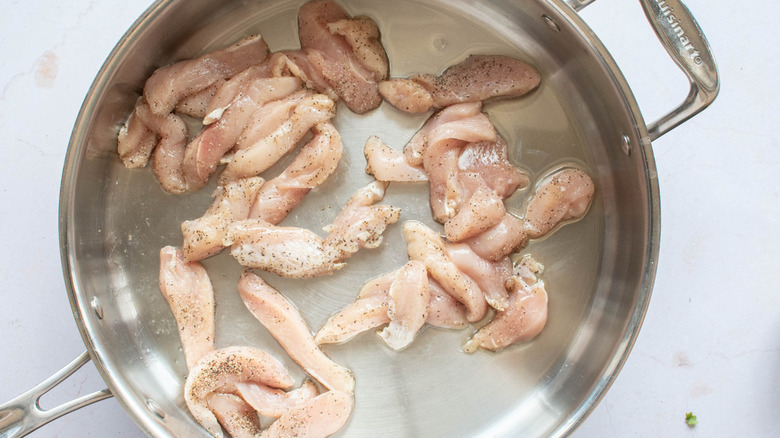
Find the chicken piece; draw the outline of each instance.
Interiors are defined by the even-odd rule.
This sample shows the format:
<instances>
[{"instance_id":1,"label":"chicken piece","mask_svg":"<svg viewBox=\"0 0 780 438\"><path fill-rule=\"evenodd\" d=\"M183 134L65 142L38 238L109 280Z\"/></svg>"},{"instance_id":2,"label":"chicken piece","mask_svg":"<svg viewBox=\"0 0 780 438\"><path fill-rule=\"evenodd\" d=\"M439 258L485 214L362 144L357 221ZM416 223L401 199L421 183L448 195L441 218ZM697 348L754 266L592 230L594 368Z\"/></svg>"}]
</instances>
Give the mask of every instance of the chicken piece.
<instances>
[{"instance_id":1,"label":"chicken piece","mask_svg":"<svg viewBox=\"0 0 780 438\"><path fill-rule=\"evenodd\" d=\"M307 438L325 438L339 431L349 419L354 408L354 400L351 393L339 391L328 391L317 396L302 406L290 409L260 434L260 438L279 438L286 437Z\"/></svg>"},{"instance_id":2,"label":"chicken piece","mask_svg":"<svg viewBox=\"0 0 780 438\"><path fill-rule=\"evenodd\" d=\"M145 83L143 94L153 113L160 116L164 116L172 112L176 105L184 98L198 93L220 80L229 78L243 71L249 67L261 63L268 56L269 50L267 45L260 35L252 35L227 48L210 53L195 59L185 60L156 70Z\"/></svg>"},{"instance_id":3,"label":"chicken piece","mask_svg":"<svg viewBox=\"0 0 780 438\"><path fill-rule=\"evenodd\" d=\"M165 246L160 252L159 287L170 307L176 321L187 367L191 368L199 359L214 349L215 324L214 320L215 304L214 295L211 282L205 268L198 262L185 262L182 252L171 246Z\"/></svg>"},{"instance_id":4,"label":"chicken piece","mask_svg":"<svg viewBox=\"0 0 780 438\"><path fill-rule=\"evenodd\" d=\"M356 192L347 202L333 222L323 229L329 233L325 240L326 249L331 255L331 259L335 262L340 262L350 257L361 248L377 248L383 240L383 233L387 226L396 222L400 216L400 209L385 205L373 205L384 197L387 184L379 181L374 181Z\"/></svg>"},{"instance_id":5,"label":"chicken piece","mask_svg":"<svg viewBox=\"0 0 780 438\"><path fill-rule=\"evenodd\" d=\"M362 114L379 106L382 100L377 88L377 83L387 78L388 70L387 54L379 41L379 32L375 23L367 17L350 18L338 4L331 0L315 0L302 5L298 12L299 39L310 63L326 80L337 94L353 112Z\"/></svg>"},{"instance_id":6,"label":"chicken piece","mask_svg":"<svg viewBox=\"0 0 780 438\"><path fill-rule=\"evenodd\" d=\"M325 94L335 101L339 99L338 95L325 78L310 62L306 54L312 50L286 50L282 51L274 52L264 66L268 71L270 76L277 77L291 76L301 79L307 88L321 94Z\"/></svg>"},{"instance_id":7,"label":"chicken piece","mask_svg":"<svg viewBox=\"0 0 780 438\"><path fill-rule=\"evenodd\" d=\"M253 177L232 182L223 187L217 187L213 195L214 200L203 216L197 219L184 221L181 225L183 240L182 250L184 255L184 260L188 262L202 260L218 253L224 248L223 244L229 225L238 220L243 220L247 218L251 207L264 182L261 177Z\"/></svg>"},{"instance_id":8,"label":"chicken piece","mask_svg":"<svg viewBox=\"0 0 780 438\"><path fill-rule=\"evenodd\" d=\"M419 166L423 164L423 158L425 150L428 144L428 137L435 128L452 122L470 118L476 116L481 113L482 103L471 103L454 105L443 109L433 114L407 144L404 149L404 154L409 164L415 166Z\"/></svg>"},{"instance_id":9,"label":"chicken piece","mask_svg":"<svg viewBox=\"0 0 780 438\"><path fill-rule=\"evenodd\" d=\"M207 405L209 409L217 419L219 423L231 438L255 438L260 434L261 428L258 413L255 409L241 398L233 394L216 392L209 394L206 398Z\"/></svg>"},{"instance_id":10,"label":"chicken piece","mask_svg":"<svg viewBox=\"0 0 780 438\"><path fill-rule=\"evenodd\" d=\"M309 90L299 90L282 99L268 102L263 105L253 113L247 125L242 132L235 146L235 150L245 149L261 141L278 129L291 118L296 107L307 97L314 94Z\"/></svg>"},{"instance_id":11,"label":"chicken piece","mask_svg":"<svg viewBox=\"0 0 780 438\"><path fill-rule=\"evenodd\" d=\"M542 180L528 206L525 217L525 228L530 239L538 239L549 233L561 223L581 218L587 212L595 190L593 182L589 176L579 169L565 168L549 175Z\"/></svg>"},{"instance_id":12,"label":"chicken piece","mask_svg":"<svg viewBox=\"0 0 780 438\"><path fill-rule=\"evenodd\" d=\"M481 257L488 260L497 261L508 255L521 249L527 245L528 239L525 228L524 221L507 212L499 223L491 228L482 233L463 241L470 246L473 251Z\"/></svg>"},{"instance_id":13,"label":"chicken piece","mask_svg":"<svg viewBox=\"0 0 780 438\"><path fill-rule=\"evenodd\" d=\"M282 174L270 180L261 188L252 206L249 217L261 219L275 225L281 222L309 191L323 183L335 170L342 155L342 142L339 133L331 123L325 122L315 126L313 130L314 136L307 144L302 147L298 155Z\"/></svg>"},{"instance_id":14,"label":"chicken piece","mask_svg":"<svg viewBox=\"0 0 780 438\"><path fill-rule=\"evenodd\" d=\"M467 244L459 244L447 243L446 248L449 256L458 268L476 282L484 294L489 305L498 310L505 310L508 304L508 294L505 283L512 274L512 263L509 257L505 257L499 261L491 262L479 256Z\"/></svg>"},{"instance_id":15,"label":"chicken piece","mask_svg":"<svg viewBox=\"0 0 780 438\"><path fill-rule=\"evenodd\" d=\"M209 125L220 119L228 107L242 95L246 94L252 84L258 80L267 79L271 77L266 68L264 68L264 64L251 66L230 78L223 81L212 97L207 103L204 116L202 121L203 125Z\"/></svg>"},{"instance_id":16,"label":"chicken piece","mask_svg":"<svg viewBox=\"0 0 780 438\"><path fill-rule=\"evenodd\" d=\"M278 360L263 350L252 347L229 347L213 351L203 357L191 368L184 385L184 397L188 408L195 419L210 433L216 437L224 437L216 416L209 410L208 399L211 394L223 392L223 388L232 389L235 384L241 382L254 382L274 388L284 389L290 387L294 384L294 380Z\"/></svg>"},{"instance_id":17,"label":"chicken piece","mask_svg":"<svg viewBox=\"0 0 780 438\"><path fill-rule=\"evenodd\" d=\"M389 300L388 316L390 320L389 325L382 330L379 335L389 347L397 351L401 350L410 345L419 331L424 325L428 318L431 296L428 284L428 277L425 265L419 261L411 260L399 270L389 288Z\"/></svg>"},{"instance_id":18,"label":"chicken piece","mask_svg":"<svg viewBox=\"0 0 780 438\"><path fill-rule=\"evenodd\" d=\"M156 133L151 131L147 126L141 116L136 113L139 111L149 111L148 106L142 98L138 98L134 110L122 126L119 131L117 143L117 151L124 166L128 168L141 168L146 166L158 141L158 137Z\"/></svg>"},{"instance_id":19,"label":"chicken piece","mask_svg":"<svg viewBox=\"0 0 780 438\"><path fill-rule=\"evenodd\" d=\"M318 345L325 344L343 343L348 341L363 332L390 322L390 318L388 314L390 303L389 289L396 276L398 271L394 270L366 282L362 287L355 301L328 319L315 335L315 340Z\"/></svg>"},{"instance_id":20,"label":"chicken piece","mask_svg":"<svg viewBox=\"0 0 780 438\"><path fill-rule=\"evenodd\" d=\"M428 318L427 323L435 327L450 329L462 329L468 326L467 313L465 306L456 300L443 289L436 281L429 277L428 281L430 297Z\"/></svg>"},{"instance_id":21,"label":"chicken piece","mask_svg":"<svg viewBox=\"0 0 780 438\"><path fill-rule=\"evenodd\" d=\"M428 178L421 166L412 166L406 160L402 152L391 148L383 142L376 136L371 136L366 142L364 148L364 153L367 162L366 173L371 174L376 180L387 182L421 182L428 181Z\"/></svg>"},{"instance_id":22,"label":"chicken piece","mask_svg":"<svg viewBox=\"0 0 780 438\"><path fill-rule=\"evenodd\" d=\"M462 172L479 174L488 186L499 196L504 199L509 197L517 190L528 186L530 179L526 174L509 162L508 157L508 146L505 140L499 136L497 141L488 141L471 143L462 148L458 161L458 169Z\"/></svg>"},{"instance_id":23,"label":"chicken piece","mask_svg":"<svg viewBox=\"0 0 780 438\"><path fill-rule=\"evenodd\" d=\"M467 318L469 322L475 322L481 320L487 312L487 303L484 295L475 281L460 270L450 257L441 236L420 222L408 221L403 224L403 234L407 244L407 251L410 259L422 261L428 270L430 276L440 284L443 289L467 308Z\"/></svg>"},{"instance_id":24,"label":"chicken piece","mask_svg":"<svg viewBox=\"0 0 780 438\"><path fill-rule=\"evenodd\" d=\"M314 382L307 380L299 388L288 391L284 391L255 383L242 382L234 384L236 393L248 404L252 407L255 412L267 417L277 418L283 415L288 410L302 406L319 394L319 390Z\"/></svg>"},{"instance_id":25,"label":"chicken piece","mask_svg":"<svg viewBox=\"0 0 780 438\"><path fill-rule=\"evenodd\" d=\"M508 305L505 311L499 311L493 321L478 330L474 336L463 345L463 352L472 353L479 348L495 351L516 343L529 341L540 333L546 324L548 296L543 283L532 275L528 276L529 270L525 267L522 271L511 277L507 282L510 291Z\"/></svg>"},{"instance_id":26,"label":"chicken piece","mask_svg":"<svg viewBox=\"0 0 780 438\"><path fill-rule=\"evenodd\" d=\"M250 311L280 344L294 361L319 382L330 390L340 391L351 394L354 390L355 381L351 371L334 362L323 353L317 345L307 324L299 312L289 300L269 285L260 277L246 270L242 274L238 284L238 290L245 304Z\"/></svg>"},{"instance_id":27,"label":"chicken piece","mask_svg":"<svg viewBox=\"0 0 780 438\"><path fill-rule=\"evenodd\" d=\"M405 112L412 113L422 113L431 110L434 106L434 98L431 92L423 85L411 79L397 78L383 81L378 84L378 91L382 97L395 107Z\"/></svg>"},{"instance_id":28,"label":"chicken piece","mask_svg":"<svg viewBox=\"0 0 780 438\"><path fill-rule=\"evenodd\" d=\"M316 124L326 122L335 116L335 103L327 96L320 94L306 97L297 105L291 117L273 132L256 143L239 150L220 176L219 183L224 184L235 179L257 175L269 168L293 148Z\"/></svg>"},{"instance_id":29,"label":"chicken piece","mask_svg":"<svg viewBox=\"0 0 780 438\"><path fill-rule=\"evenodd\" d=\"M424 112L433 109L443 108L457 103L482 101L495 98L511 98L525 95L539 86L541 77L538 71L531 65L510 57L498 55L471 55L464 61L448 68L438 77L429 74L415 75L408 79L392 79L380 85L380 92L385 99L399 109L410 112Z\"/></svg>"},{"instance_id":30,"label":"chicken piece","mask_svg":"<svg viewBox=\"0 0 780 438\"><path fill-rule=\"evenodd\" d=\"M460 173L459 180L461 189L457 191L457 196L453 196L453 204L456 204L454 215L446 221L444 225L445 235L448 240L454 242L459 242L483 233L501 222L506 214L506 210L502 198L484 182L480 175L472 173Z\"/></svg>"},{"instance_id":31,"label":"chicken piece","mask_svg":"<svg viewBox=\"0 0 780 438\"><path fill-rule=\"evenodd\" d=\"M220 88L225 84L226 80L224 79L220 79L213 84L199 92L182 98L176 105L175 110L176 113L182 114L201 119L207 116L208 112L208 106Z\"/></svg>"},{"instance_id":32,"label":"chicken piece","mask_svg":"<svg viewBox=\"0 0 780 438\"><path fill-rule=\"evenodd\" d=\"M345 263L335 263L326 248L323 239L309 230L295 227L282 227L273 225L261 219L249 219L242 221L236 221L229 228L224 242L225 246L231 245L231 254L242 266L260 269L290 278L309 278L329 274L343 267Z\"/></svg>"},{"instance_id":33,"label":"chicken piece","mask_svg":"<svg viewBox=\"0 0 780 438\"><path fill-rule=\"evenodd\" d=\"M265 103L285 97L300 89L302 83L296 78L259 78L248 82L238 95L224 111L219 119L205 128L187 145L184 163L184 171L188 190L195 190L204 186L209 178L215 171L223 156L235 146L245 128L249 123L254 112L259 110Z\"/></svg>"}]
</instances>

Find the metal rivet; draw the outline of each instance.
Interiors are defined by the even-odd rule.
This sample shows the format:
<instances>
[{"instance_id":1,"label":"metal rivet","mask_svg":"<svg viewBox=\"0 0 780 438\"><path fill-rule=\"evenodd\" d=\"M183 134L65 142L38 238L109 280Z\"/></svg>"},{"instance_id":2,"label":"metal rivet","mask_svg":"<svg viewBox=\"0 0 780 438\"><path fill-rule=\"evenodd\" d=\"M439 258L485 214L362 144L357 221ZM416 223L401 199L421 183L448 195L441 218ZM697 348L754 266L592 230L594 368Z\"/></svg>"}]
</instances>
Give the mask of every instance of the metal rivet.
<instances>
[{"instance_id":1,"label":"metal rivet","mask_svg":"<svg viewBox=\"0 0 780 438\"><path fill-rule=\"evenodd\" d=\"M102 306L98 298L96 297L92 297L91 301L90 299L90 304L97 317L102 320L104 315Z\"/></svg>"},{"instance_id":2,"label":"metal rivet","mask_svg":"<svg viewBox=\"0 0 780 438\"><path fill-rule=\"evenodd\" d=\"M542 17L547 27L556 32L560 32L560 28L557 24L552 18L545 14Z\"/></svg>"},{"instance_id":3,"label":"metal rivet","mask_svg":"<svg viewBox=\"0 0 780 438\"><path fill-rule=\"evenodd\" d=\"M146 398L146 404L150 411L155 415L161 419L165 419L165 414L162 410L160 406L154 400Z\"/></svg>"},{"instance_id":4,"label":"metal rivet","mask_svg":"<svg viewBox=\"0 0 780 438\"><path fill-rule=\"evenodd\" d=\"M627 134L623 134L622 137L621 148L626 155L629 156L631 155L631 144L630 139Z\"/></svg>"}]
</instances>

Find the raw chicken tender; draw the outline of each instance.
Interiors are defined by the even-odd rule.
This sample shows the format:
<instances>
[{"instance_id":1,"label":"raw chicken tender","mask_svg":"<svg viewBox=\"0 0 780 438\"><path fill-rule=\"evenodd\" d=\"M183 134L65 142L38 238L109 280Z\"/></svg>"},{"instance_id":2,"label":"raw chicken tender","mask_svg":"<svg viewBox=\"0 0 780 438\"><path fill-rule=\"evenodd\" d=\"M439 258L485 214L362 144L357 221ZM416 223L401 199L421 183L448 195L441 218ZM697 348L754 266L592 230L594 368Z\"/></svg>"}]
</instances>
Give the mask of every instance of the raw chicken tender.
<instances>
[{"instance_id":1,"label":"raw chicken tender","mask_svg":"<svg viewBox=\"0 0 780 438\"><path fill-rule=\"evenodd\" d=\"M505 284L512 274L512 263L509 257L505 257L499 261L493 262L484 259L472 251L468 245L448 243L446 245L448 255L459 269L475 281L485 295L485 298L490 306L498 310L505 310L508 304L508 293Z\"/></svg>"},{"instance_id":2,"label":"raw chicken tender","mask_svg":"<svg viewBox=\"0 0 780 438\"><path fill-rule=\"evenodd\" d=\"M308 60L352 111L362 114L379 106L382 100L377 88L377 83L387 78L388 72L388 62L386 53L379 40L379 32L375 23L367 17L350 18L338 4L331 0L316 0L305 4L300 8L298 14L299 36L301 47L305 52Z\"/></svg>"},{"instance_id":3,"label":"raw chicken tender","mask_svg":"<svg viewBox=\"0 0 780 438\"><path fill-rule=\"evenodd\" d=\"M209 397L215 393L221 393L232 390L236 383L245 382L255 382L273 388L285 389L290 387L294 384L294 380L278 360L263 350L252 347L229 347L215 350L201 358L191 369L185 381L184 396L187 406L195 419L210 433L217 438L224 436L218 420L209 408Z\"/></svg>"},{"instance_id":4,"label":"raw chicken tender","mask_svg":"<svg viewBox=\"0 0 780 438\"><path fill-rule=\"evenodd\" d=\"M430 296L429 311L427 323L435 327L451 329L462 329L468 326L469 322L467 318L467 310L464 305L457 301L442 288L436 281L429 277L428 281Z\"/></svg>"},{"instance_id":5,"label":"raw chicken tender","mask_svg":"<svg viewBox=\"0 0 780 438\"><path fill-rule=\"evenodd\" d=\"M449 241L458 242L473 237L486 231L500 223L506 214L506 210L502 198L486 184L480 175L472 173L462 173L458 175L459 189L453 199L456 213L444 223L445 235Z\"/></svg>"},{"instance_id":6,"label":"raw chicken tender","mask_svg":"<svg viewBox=\"0 0 780 438\"><path fill-rule=\"evenodd\" d=\"M329 234L325 240L326 248L334 261L340 262L350 257L361 248L377 248L383 240L383 233L387 226L396 222L400 216L400 209L385 205L373 205L384 198L387 183L375 181L360 189L351 197L332 223L324 228Z\"/></svg>"},{"instance_id":7,"label":"raw chicken tender","mask_svg":"<svg viewBox=\"0 0 780 438\"><path fill-rule=\"evenodd\" d=\"M259 435L261 431L260 423L257 411L240 397L234 394L213 392L206 397L207 405L209 409L217 419L219 423L231 438L253 438Z\"/></svg>"},{"instance_id":8,"label":"raw chicken tender","mask_svg":"<svg viewBox=\"0 0 780 438\"><path fill-rule=\"evenodd\" d=\"M444 290L466 307L468 311L467 316L468 321L473 322L481 320L487 312L487 302L484 295L479 286L472 278L462 272L453 261L448 253L445 243L440 235L420 222L408 221L403 224L403 234L407 244L407 251L410 259L422 261L427 268L430 276L440 284Z\"/></svg>"},{"instance_id":9,"label":"raw chicken tender","mask_svg":"<svg viewBox=\"0 0 780 438\"><path fill-rule=\"evenodd\" d=\"M498 137L498 141L487 141L471 143L463 148L458 159L458 168L461 172L476 173L483 179L488 187L495 191L498 196L505 199L513 194L518 190L528 186L530 181L529 177L508 160L508 145L502 137Z\"/></svg>"},{"instance_id":10,"label":"raw chicken tender","mask_svg":"<svg viewBox=\"0 0 780 438\"><path fill-rule=\"evenodd\" d=\"M524 221L507 212L499 223L491 228L482 233L463 241L471 247L471 249L481 257L485 259L496 261L512 253L520 250L526 246L528 242L528 237L526 233Z\"/></svg>"},{"instance_id":11,"label":"raw chicken tender","mask_svg":"<svg viewBox=\"0 0 780 438\"><path fill-rule=\"evenodd\" d=\"M525 227L529 238L536 239L546 235L563 222L581 218L587 212L594 193L594 184L590 177L581 170L572 168L566 168L549 175L540 183L536 192L529 203L525 217Z\"/></svg>"},{"instance_id":12,"label":"raw chicken tender","mask_svg":"<svg viewBox=\"0 0 780 438\"><path fill-rule=\"evenodd\" d=\"M480 329L463 347L463 352L472 353L479 348L495 351L516 343L529 341L540 333L546 324L548 297L543 282L535 277L532 272L541 270L541 265L527 258L521 262L515 274L507 282L510 291L509 298L509 303L505 311L499 311L493 321ZM533 269L529 269L528 265L534 265Z\"/></svg>"},{"instance_id":13,"label":"raw chicken tender","mask_svg":"<svg viewBox=\"0 0 780 438\"><path fill-rule=\"evenodd\" d=\"M159 288L169 305L176 321L186 361L187 367L192 368L197 361L214 349L215 323L214 319L215 305L214 295L211 282L205 269L199 262L185 262L182 252L171 246L165 246L160 252Z\"/></svg>"},{"instance_id":14,"label":"raw chicken tender","mask_svg":"<svg viewBox=\"0 0 780 438\"><path fill-rule=\"evenodd\" d=\"M438 77L426 74L413 76L408 79L394 79L381 83L379 90L383 97L396 107L404 111L417 113L446 107L457 103L482 101L494 98L509 98L522 96L537 88L541 79L538 71L531 65L510 57L498 55L471 55L464 61L448 68Z\"/></svg>"},{"instance_id":15,"label":"raw chicken tender","mask_svg":"<svg viewBox=\"0 0 780 438\"><path fill-rule=\"evenodd\" d=\"M260 277L252 273L244 271L238 284L238 290L245 304L250 311L282 346L291 358L326 388L351 394L354 390L355 381L351 371L335 363L322 352L315 342L308 325L298 311L290 301L269 285Z\"/></svg>"},{"instance_id":16,"label":"raw chicken tender","mask_svg":"<svg viewBox=\"0 0 780 438\"><path fill-rule=\"evenodd\" d=\"M178 102L187 96L197 94L220 80L227 79L243 71L249 67L261 63L268 56L269 50L267 45L260 35L252 35L227 48L207 54L199 58L181 61L172 65L157 69L146 82L143 93L144 97L148 101L152 112L157 115L164 116L172 112Z\"/></svg>"},{"instance_id":17,"label":"raw chicken tender","mask_svg":"<svg viewBox=\"0 0 780 438\"><path fill-rule=\"evenodd\" d=\"M420 261L411 260L399 270L389 288L389 295L390 299L388 309L389 325L378 334L389 347L397 351L404 349L413 341L416 335L426 322L429 314L429 305L431 297L428 284L428 276L425 265Z\"/></svg>"},{"instance_id":18,"label":"raw chicken tender","mask_svg":"<svg viewBox=\"0 0 780 438\"><path fill-rule=\"evenodd\" d=\"M413 166L407 162L403 152L398 150L393 149L380 140L377 136L371 136L364 145L364 153L367 163L366 172L379 181L392 182L421 182L428 181L428 178L421 166Z\"/></svg>"},{"instance_id":19,"label":"raw chicken tender","mask_svg":"<svg viewBox=\"0 0 780 438\"><path fill-rule=\"evenodd\" d=\"M294 227L282 227L271 224L261 219L246 219L248 220L234 222L229 228L224 242L226 246L231 245L231 254L242 266L260 269L290 278L309 278L329 274L343 267L345 263L335 263L326 248L323 239L316 234L306 229Z\"/></svg>"},{"instance_id":20,"label":"raw chicken tender","mask_svg":"<svg viewBox=\"0 0 780 438\"><path fill-rule=\"evenodd\" d=\"M264 182L261 177L253 177L232 182L223 187L217 187L213 195L214 201L201 218L185 221L181 225L183 240L182 249L185 261L198 261L219 253L224 247L224 242L229 225L238 220L243 220L247 218L251 207Z\"/></svg>"},{"instance_id":21,"label":"raw chicken tender","mask_svg":"<svg viewBox=\"0 0 780 438\"><path fill-rule=\"evenodd\" d=\"M285 413L267 429L262 432L260 438L325 438L341 430L350 417L354 407L354 399L351 393L332 390L319 395L300 407L290 409Z\"/></svg>"},{"instance_id":22,"label":"raw chicken tender","mask_svg":"<svg viewBox=\"0 0 780 438\"><path fill-rule=\"evenodd\" d=\"M236 393L249 405L253 408L254 412L267 417L277 418L281 416L290 409L298 408L304 405L319 394L319 390L314 382L310 380L306 380L300 388L294 389L289 391L285 391L256 383L243 382L234 384Z\"/></svg>"},{"instance_id":23,"label":"raw chicken tender","mask_svg":"<svg viewBox=\"0 0 780 438\"><path fill-rule=\"evenodd\" d=\"M324 182L335 170L342 155L342 141L338 132L328 121L315 126L313 130L314 136L307 144L302 147L298 155L282 174L268 181L260 190L252 206L249 217L261 219L275 225L282 221L287 215L303 198L310 191Z\"/></svg>"}]
</instances>

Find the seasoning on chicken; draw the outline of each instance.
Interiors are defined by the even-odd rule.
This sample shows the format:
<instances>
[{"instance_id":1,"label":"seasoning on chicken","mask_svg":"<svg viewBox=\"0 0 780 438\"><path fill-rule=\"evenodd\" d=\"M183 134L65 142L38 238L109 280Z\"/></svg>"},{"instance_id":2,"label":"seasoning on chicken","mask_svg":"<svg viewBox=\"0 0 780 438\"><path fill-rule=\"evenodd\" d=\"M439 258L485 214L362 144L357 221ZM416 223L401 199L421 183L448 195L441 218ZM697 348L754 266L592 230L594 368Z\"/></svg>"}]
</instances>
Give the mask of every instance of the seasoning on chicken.
<instances>
[{"instance_id":1,"label":"seasoning on chicken","mask_svg":"<svg viewBox=\"0 0 780 438\"><path fill-rule=\"evenodd\" d=\"M530 239L537 239L549 233L560 224L564 222L581 218L587 212L595 190L593 182L589 176L579 169L571 168L565 168L549 175L542 180L528 206L525 217L525 228Z\"/></svg>"},{"instance_id":2,"label":"seasoning on chicken","mask_svg":"<svg viewBox=\"0 0 780 438\"><path fill-rule=\"evenodd\" d=\"M490 323L478 330L474 336L463 345L463 352L472 353L479 348L495 351L516 343L529 341L540 333L547 321L547 308L548 298L543 282L535 277L541 272L542 266L529 257L524 257L515 269L514 275L506 282L510 290L508 307L503 311L499 311L495 317Z\"/></svg>"},{"instance_id":3,"label":"seasoning on chicken","mask_svg":"<svg viewBox=\"0 0 780 438\"><path fill-rule=\"evenodd\" d=\"M467 244L446 243L447 254L459 269L477 283L484 294L489 305L498 310L505 310L508 303L508 294L505 283L512 274L512 262L508 256L498 261L492 262L479 256Z\"/></svg>"},{"instance_id":4,"label":"seasoning on chicken","mask_svg":"<svg viewBox=\"0 0 780 438\"><path fill-rule=\"evenodd\" d=\"M506 199L520 189L527 187L530 181L528 175L519 169L508 160L508 144L500 135L496 141L486 141L470 143L462 148L458 161L458 168L461 172L478 174L493 191L501 198Z\"/></svg>"},{"instance_id":5,"label":"seasoning on chicken","mask_svg":"<svg viewBox=\"0 0 780 438\"><path fill-rule=\"evenodd\" d=\"M429 180L421 166L413 166L407 162L403 152L398 150L393 149L380 140L377 136L371 136L366 142L364 148L364 153L367 163L366 172L379 181L390 182L424 182Z\"/></svg>"},{"instance_id":6,"label":"seasoning on chicken","mask_svg":"<svg viewBox=\"0 0 780 438\"><path fill-rule=\"evenodd\" d=\"M526 246L528 242L528 237L526 233L524 221L507 212L499 223L491 228L475 236L463 241L476 253L482 258L495 261L499 260L512 253L520 250Z\"/></svg>"},{"instance_id":7,"label":"seasoning on chicken","mask_svg":"<svg viewBox=\"0 0 780 438\"><path fill-rule=\"evenodd\" d=\"M445 235L449 241L459 242L482 233L499 224L504 218L506 211L502 198L492 189L488 186L480 175L473 173L460 173L456 184L457 189L457 196L453 196L453 202L455 214L446 221L444 225Z\"/></svg>"},{"instance_id":8,"label":"seasoning on chicken","mask_svg":"<svg viewBox=\"0 0 780 438\"><path fill-rule=\"evenodd\" d=\"M257 411L240 397L231 393L212 392L206 398L208 408L218 421L224 430L232 438L255 438L260 434L261 430L260 420Z\"/></svg>"},{"instance_id":9,"label":"seasoning on chicken","mask_svg":"<svg viewBox=\"0 0 780 438\"><path fill-rule=\"evenodd\" d=\"M199 262L185 262L182 252L171 246L165 246L160 252L159 287L170 307L176 322L186 362L188 368L192 368L197 361L214 349L215 323L215 301L211 282L205 269Z\"/></svg>"},{"instance_id":10,"label":"seasoning on chicken","mask_svg":"<svg viewBox=\"0 0 780 438\"><path fill-rule=\"evenodd\" d=\"M306 380L299 388L286 391L256 383L246 382L242 382L234 384L236 393L249 405L253 408L255 412L266 417L278 418L284 414L288 410L302 406L319 394L319 390L314 382L310 380Z\"/></svg>"},{"instance_id":11,"label":"seasoning on chicken","mask_svg":"<svg viewBox=\"0 0 780 438\"><path fill-rule=\"evenodd\" d=\"M375 23L370 19L362 16L350 18L340 5L331 0L315 0L302 5L298 14L299 37L302 49L311 65L323 76L337 94L353 112L362 114L379 106L382 100L377 88L378 83L387 78L389 67L386 53L379 40L379 32Z\"/></svg>"},{"instance_id":12,"label":"seasoning on chicken","mask_svg":"<svg viewBox=\"0 0 780 438\"><path fill-rule=\"evenodd\" d=\"M388 309L389 325L382 330L379 335L389 347L397 351L401 350L410 345L419 331L425 324L428 318L431 296L428 283L428 276L426 268L422 262L411 260L399 269L388 291L390 299Z\"/></svg>"},{"instance_id":13,"label":"seasoning on chicken","mask_svg":"<svg viewBox=\"0 0 780 438\"><path fill-rule=\"evenodd\" d=\"M259 437L263 438L325 438L341 430L349 419L354 408L354 399L351 393L331 390L317 396L301 406L288 410L277 420L266 429Z\"/></svg>"},{"instance_id":14,"label":"seasoning on chicken","mask_svg":"<svg viewBox=\"0 0 780 438\"><path fill-rule=\"evenodd\" d=\"M303 198L307 193L321 184L334 172L342 155L342 145L341 136L329 121L314 126L314 137L302 147L299 153L290 165L278 176L266 182L259 192L253 203L249 214L249 218L258 218L275 225L281 222L287 215Z\"/></svg>"},{"instance_id":15,"label":"seasoning on chicken","mask_svg":"<svg viewBox=\"0 0 780 438\"><path fill-rule=\"evenodd\" d=\"M214 200L205 213L198 219L184 221L181 225L183 240L182 249L185 261L189 262L202 260L218 253L224 248L223 244L228 228L234 221L247 219L251 206L265 181L260 177L253 177L239 180L217 188L213 194Z\"/></svg>"},{"instance_id":16,"label":"seasoning on chicken","mask_svg":"<svg viewBox=\"0 0 780 438\"><path fill-rule=\"evenodd\" d=\"M208 401L210 396L215 393L230 392L236 383L245 382L255 382L269 387L282 389L289 388L294 384L294 380L281 362L263 350L254 347L234 346L212 351L203 357L191 368L184 385L184 397L188 408L195 419L210 433L217 438L224 436L217 418L210 410Z\"/></svg>"},{"instance_id":17,"label":"seasoning on chicken","mask_svg":"<svg viewBox=\"0 0 780 438\"><path fill-rule=\"evenodd\" d=\"M238 284L238 290L245 304L250 311L281 345L292 359L320 383L330 390L340 391L351 394L354 390L355 380L350 370L334 362L324 354L316 344L308 326L299 312L291 302L268 284L261 277L244 270Z\"/></svg>"},{"instance_id":18,"label":"seasoning on chicken","mask_svg":"<svg viewBox=\"0 0 780 438\"><path fill-rule=\"evenodd\" d=\"M386 100L401 110L414 113L425 112L431 109L438 109L464 102L478 102L495 98L511 98L525 95L539 86L541 78L539 73L533 66L511 57L498 55L471 55L462 62L448 68L439 77L428 74L417 74L408 79L391 79L380 84L379 91Z\"/></svg>"},{"instance_id":19,"label":"seasoning on chicken","mask_svg":"<svg viewBox=\"0 0 780 438\"><path fill-rule=\"evenodd\" d=\"M224 49L213 52L194 59L190 59L157 69L146 82L143 92L145 98L154 114L164 116L172 112L176 105L184 98L198 93L209 87L220 80L229 78L243 71L249 67L263 62L268 55L269 51L268 46L260 35L252 35Z\"/></svg>"}]
</instances>

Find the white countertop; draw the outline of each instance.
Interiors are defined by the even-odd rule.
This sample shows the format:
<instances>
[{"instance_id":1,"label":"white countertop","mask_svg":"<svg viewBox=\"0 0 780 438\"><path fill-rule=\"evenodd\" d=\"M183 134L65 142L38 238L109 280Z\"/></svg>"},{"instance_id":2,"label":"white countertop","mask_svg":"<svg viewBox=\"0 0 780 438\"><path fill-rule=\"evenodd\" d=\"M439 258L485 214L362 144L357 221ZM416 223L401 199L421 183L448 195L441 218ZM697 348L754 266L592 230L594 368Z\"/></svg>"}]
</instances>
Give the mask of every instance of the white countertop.
<instances>
[{"instance_id":1,"label":"white countertop","mask_svg":"<svg viewBox=\"0 0 780 438\"><path fill-rule=\"evenodd\" d=\"M721 76L722 90L712 107L653 143L661 190L662 224L660 255L653 297L635 347L613 387L573 437L769 437L780 431L780 199L780 156L778 64L776 8L773 1L688 0L686 4L693 12L713 48ZM0 157L5 169L0 178L4 250L0 256L0 286L4 292L0 313L0 403L15 397L57 371L85 349L72 315L63 282L58 239L58 196L62 165L73 123L88 88L111 48L149 4L149 0L114 1L12 1L0 16ZM636 2L598 0L582 13L616 58L631 85L647 120L652 120L683 100L688 84L660 47ZM64 417L31 434L38 437L139 437L143 435L113 398ZM43 399L44 407L105 387L93 365L89 364ZM698 416L699 424L690 429L683 420L689 410Z\"/></svg>"}]
</instances>

